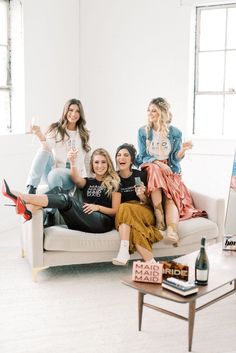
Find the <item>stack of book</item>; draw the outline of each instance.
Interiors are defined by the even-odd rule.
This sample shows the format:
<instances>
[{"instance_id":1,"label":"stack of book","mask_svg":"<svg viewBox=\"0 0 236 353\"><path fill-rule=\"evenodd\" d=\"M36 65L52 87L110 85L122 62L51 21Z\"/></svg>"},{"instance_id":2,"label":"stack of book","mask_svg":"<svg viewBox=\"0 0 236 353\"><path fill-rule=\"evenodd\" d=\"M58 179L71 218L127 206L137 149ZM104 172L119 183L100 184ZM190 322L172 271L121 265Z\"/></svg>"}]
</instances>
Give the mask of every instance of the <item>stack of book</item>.
<instances>
[{"instance_id":1,"label":"stack of book","mask_svg":"<svg viewBox=\"0 0 236 353\"><path fill-rule=\"evenodd\" d=\"M188 282L177 279L173 277L169 277L169 278L163 280L162 285L163 288L167 289L183 296L187 296L198 292L198 287L192 282Z\"/></svg>"}]
</instances>

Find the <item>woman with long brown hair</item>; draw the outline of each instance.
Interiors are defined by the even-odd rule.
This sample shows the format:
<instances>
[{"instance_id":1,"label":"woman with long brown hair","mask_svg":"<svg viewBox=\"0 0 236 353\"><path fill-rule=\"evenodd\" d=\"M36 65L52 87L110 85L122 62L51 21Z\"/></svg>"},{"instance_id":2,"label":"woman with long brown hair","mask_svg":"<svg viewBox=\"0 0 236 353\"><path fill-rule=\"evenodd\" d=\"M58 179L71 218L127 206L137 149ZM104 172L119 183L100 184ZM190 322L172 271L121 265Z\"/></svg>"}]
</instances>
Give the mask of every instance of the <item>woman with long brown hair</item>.
<instances>
[{"instance_id":1,"label":"woman with long brown hair","mask_svg":"<svg viewBox=\"0 0 236 353\"><path fill-rule=\"evenodd\" d=\"M155 227L155 217L151 203L146 194L147 177L146 172L133 168L135 162L136 150L132 144L125 143L118 147L115 155L121 187L121 204L116 215L115 222L116 228L119 232L121 242L119 251L116 257L112 261L113 264L122 266L126 265L130 258L130 254L136 251L141 255L144 260L155 263L155 259L153 258L152 247L153 243L157 242L162 239L162 232Z\"/></svg>"},{"instance_id":2,"label":"woman with long brown hair","mask_svg":"<svg viewBox=\"0 0 236 353\"><path fill-rule=\"evenodd\" d=\"M89 161L90 157L89 132L86 127L86 123L84 111L81 101L77 99L71 99L65 103L61 119L57 122L51 124L48 128L45 134L43 134L39 126L35 125L31 126L31 132L37 136L41 144L41 147L38 151L33 161L27 180L27 192L34 195L41 180L48 185L49 190L57 186L59 186L66 190L72 189L74 185L70 175L69 164L67 157L68 151L72 149L78 151L77 164L80 174L84 177L89 175ZM53 210L47 210L45 222L45 226L53 225Z\"/></svg>"}]
</instances>

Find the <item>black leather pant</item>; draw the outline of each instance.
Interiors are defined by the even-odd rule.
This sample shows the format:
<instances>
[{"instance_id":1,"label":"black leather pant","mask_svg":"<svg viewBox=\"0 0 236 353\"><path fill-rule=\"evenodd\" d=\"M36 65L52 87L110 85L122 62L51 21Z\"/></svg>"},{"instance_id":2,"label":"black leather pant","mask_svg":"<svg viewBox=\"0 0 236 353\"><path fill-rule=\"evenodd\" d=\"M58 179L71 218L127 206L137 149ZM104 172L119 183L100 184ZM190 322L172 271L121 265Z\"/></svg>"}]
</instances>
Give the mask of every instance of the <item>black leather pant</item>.
<instances>
[{"instance_id":1,"label":"black leather pant","mask_svg":"<svg viewBox=\"0 0 236 353\"><path fill-rule=\"evenodd\" d=\"M114 219L111 217L99 212L94 212L90 214L84 213L82 206L83 206L83 202L69 195L68 196L68 192L59 187L57 187L45 193L48 197L48 204L47 208L57 208L62 216L65 222L69 229L78 230L91 233L103 233L109 231L114 228Z\"/></svg>"}]
</instances>

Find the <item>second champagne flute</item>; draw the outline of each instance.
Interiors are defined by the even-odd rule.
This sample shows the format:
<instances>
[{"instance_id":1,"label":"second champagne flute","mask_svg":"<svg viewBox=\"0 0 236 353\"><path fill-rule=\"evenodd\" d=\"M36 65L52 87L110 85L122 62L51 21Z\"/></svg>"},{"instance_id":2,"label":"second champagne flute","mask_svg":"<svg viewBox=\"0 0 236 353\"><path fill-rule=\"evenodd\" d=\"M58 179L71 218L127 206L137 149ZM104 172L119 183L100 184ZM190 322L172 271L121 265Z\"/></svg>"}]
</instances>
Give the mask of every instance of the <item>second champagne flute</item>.
<instances>
[{"instance_id":1,"label":"second champagne flute","mask_svg":"<svg viewBox=\"0 0 236 353\"><path fill-rule=\"evenodd\" d=\"M142 182L140 177L135 177L135 189L138 190L143 184L143 182ZM140 202L140 204L143 204L144 203L141 199Z\"/></svg>"}]
</instances>

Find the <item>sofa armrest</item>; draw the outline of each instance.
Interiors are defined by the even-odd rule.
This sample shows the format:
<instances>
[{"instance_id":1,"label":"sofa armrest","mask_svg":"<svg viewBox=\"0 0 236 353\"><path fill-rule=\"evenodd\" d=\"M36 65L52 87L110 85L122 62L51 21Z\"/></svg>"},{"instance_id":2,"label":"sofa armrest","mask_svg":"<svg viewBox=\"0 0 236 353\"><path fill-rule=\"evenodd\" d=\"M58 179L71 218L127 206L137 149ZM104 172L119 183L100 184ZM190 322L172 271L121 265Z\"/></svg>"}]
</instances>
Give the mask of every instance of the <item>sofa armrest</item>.
<instances>
[{"instance_id":1,"label":"sofa armrest","mask_svg":"<svg viewBox=\"0 0 236 353\"><path fill-rule=\"evenodd\" d=\"M43 210L39 208L33 215L32 219L22 225L23 237L23 245L26 256L33 269L34 268L43 267L43 259L44 239L43 216Z\"/></svg>"},{"instance_id":2,"label":"sofa armrest","mask_svg":"<svg viewBox=\"0 0 236 353\"><path fill-rule=\"evenodd\" d=\"M224 234L224 230L225 208L225 201L223 198L219 198L204 194L191 190L191 194L195 207L206 211L208 215L208 218L217 224L219 232L218 233L218 241L222 241L221 240Z\"/></svg>"}]
</instances>

